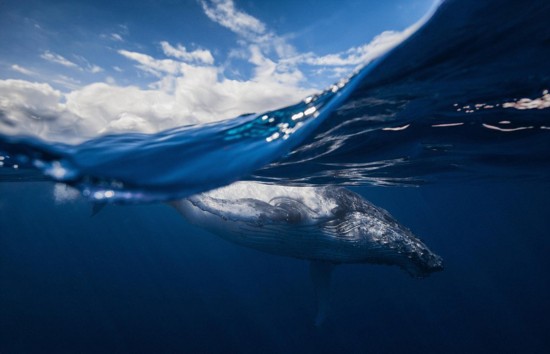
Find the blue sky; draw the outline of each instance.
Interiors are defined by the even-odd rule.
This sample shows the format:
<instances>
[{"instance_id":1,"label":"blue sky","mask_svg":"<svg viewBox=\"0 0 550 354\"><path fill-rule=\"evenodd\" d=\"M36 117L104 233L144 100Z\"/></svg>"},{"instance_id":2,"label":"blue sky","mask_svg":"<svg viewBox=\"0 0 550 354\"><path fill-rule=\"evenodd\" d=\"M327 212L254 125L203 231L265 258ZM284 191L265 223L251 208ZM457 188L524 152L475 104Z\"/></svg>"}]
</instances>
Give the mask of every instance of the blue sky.
<instances>
[{"instance_id":1,"label":"blue sky","mask_svg":"<svg viewBox=\"0 0 550 354\"><path fill-rule=\"evenodd\" d=\"M428 12L434 0L361 1L357 0L327 1L243 1L237 0L57 1L0 1L0 19L3 29L0 33L0 92L5 98L0 108L6 118L21 128L36 130L36 122L25 122L21 101L29 102L37 117L44 111L57 116L60 124L46 133L59 136L74 128L73 134L92 135L121 130L155 131L176 125L229 118L244 112L275 108L289 104L316 90L324 88L398 43L413 32L412 25ZM17 133L17 129L0 128L2 132Z\"/></svg>"}]
</instances>

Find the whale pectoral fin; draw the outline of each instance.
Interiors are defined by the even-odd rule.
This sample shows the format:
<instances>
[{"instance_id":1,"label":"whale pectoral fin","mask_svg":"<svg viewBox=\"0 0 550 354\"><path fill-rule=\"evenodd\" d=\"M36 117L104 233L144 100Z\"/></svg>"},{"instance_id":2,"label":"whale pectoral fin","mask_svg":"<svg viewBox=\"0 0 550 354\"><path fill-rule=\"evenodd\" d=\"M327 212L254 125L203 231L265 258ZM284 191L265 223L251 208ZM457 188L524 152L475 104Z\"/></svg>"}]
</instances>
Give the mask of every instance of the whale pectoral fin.
<instances>
[{"instance_id":1,"label":"whale pectoral fin","mask_svg":"<svg viewBox=\"0 0 550 354\"><path fill-rule=\"evenodd\" d=\"M95 216L104 209L107 204L108 203L93 203L92 206L91 218Z\"/></svg>"},{"instance_id":2,"label":"whale pectoral fin","mask_svg":"<svg viewBox=\"0 0 550 354\"><path fill-rule=\"evenodd\" d=\"M318 326L322 325L327 315L330 301L330 289L331 277L335 264L328 262L311 260L310 263L310 275L314 288L317 305L317 313L315 321L315 325Z\"/></svg>"}]
</instances>

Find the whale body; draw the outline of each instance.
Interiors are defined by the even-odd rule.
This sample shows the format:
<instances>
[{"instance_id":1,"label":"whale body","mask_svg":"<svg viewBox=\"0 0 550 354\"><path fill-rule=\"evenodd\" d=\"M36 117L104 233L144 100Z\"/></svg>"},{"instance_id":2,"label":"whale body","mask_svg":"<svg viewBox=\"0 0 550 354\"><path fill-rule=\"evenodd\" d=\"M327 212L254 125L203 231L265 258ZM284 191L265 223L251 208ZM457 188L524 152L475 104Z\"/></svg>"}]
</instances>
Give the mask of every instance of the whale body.
<instances>
[{"instance_id":1,"label":"whale body","mask_svg":"<svg viewBox=\"0 0 550 354\"><path fill-rule=\"evenodd\" d=\"M334 265L346 263L362 263L396 265L414 277L422 277L443 269L442 260L408 229L395 220L387 211L372 204L357 194L345 188L332 186L308 187L294 187L262 184L254 182L238 182L228 186L170 203L190 222L233 243L273 254L298 258L311 261L311 273L318 299L317 325L323 321L328 303L328 290L331 272Z\"/></svg>"},{"instance_id":2,"label":"whale body","mask_svg":"<svg viewBox=\"0 0 550 354\"><path fill-rule=\"evenodd\" d=\"M385 210L375 206L357 194L345 188L332 186L314 187L292 187L262 184L253 182L238 182L229 186L171 203L188 221L228 240L235 243L269 253L303 259L328 262L333 264L350 263L365 263L397 265L414 277L423 277L442 269L442 258L435 254L408 229L400 224Z\"/></svg>"}]
</instances>

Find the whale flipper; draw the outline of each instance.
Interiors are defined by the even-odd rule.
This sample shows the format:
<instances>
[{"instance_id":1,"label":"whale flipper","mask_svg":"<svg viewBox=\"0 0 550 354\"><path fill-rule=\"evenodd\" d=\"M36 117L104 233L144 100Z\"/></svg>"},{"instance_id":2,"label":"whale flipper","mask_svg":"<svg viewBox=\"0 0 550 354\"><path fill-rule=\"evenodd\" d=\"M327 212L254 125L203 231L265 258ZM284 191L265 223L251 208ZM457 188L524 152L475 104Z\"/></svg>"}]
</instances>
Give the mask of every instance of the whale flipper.
<instances>
[{"instance_id":1,"label":"whale flipper","mask_svg":"<svg viewBox=\"0 0 550 354\"><path fill-rule=\"evenodd\" d=\"M327 315L330 301L330 289L331 277L334 267L333 263L314 260L310 261L310 274L314 288L317 305L317 312L315 321L315 325L318 326L322 325Z\"/></svg>"},{"instance_id":2,"label":"whale flipper","mask_svg":"<svg viewBox=\"0 0 550 354\"><path fill-rule=\"evenodd\" d=\"M92 207L91 217L93 217L100 213L105 207L108 204L106 203L94 203L93 202Z\"/></svg>"}]
</instances>

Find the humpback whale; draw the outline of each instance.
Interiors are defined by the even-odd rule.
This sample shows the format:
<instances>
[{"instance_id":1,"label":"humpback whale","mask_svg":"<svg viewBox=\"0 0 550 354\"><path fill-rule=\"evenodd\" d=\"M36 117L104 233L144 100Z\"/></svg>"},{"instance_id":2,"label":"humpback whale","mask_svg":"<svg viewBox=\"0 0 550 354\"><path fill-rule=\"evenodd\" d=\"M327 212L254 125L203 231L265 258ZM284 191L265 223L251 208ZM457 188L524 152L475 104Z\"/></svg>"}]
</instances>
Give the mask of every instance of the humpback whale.
<instances>
[{"instance_id":1,"label":"humpback whale","mask_svg":"<svg viewBox=\"0 0 550 354\"><path fill-rule=\"evenodd\" d=\"M293 257L310 261L310 272L317 298L317 325L321 324L326 315L331 273L335 265L346 263L363 263L396 265L414 277L424 277L443 268L441 257L434 253L408 229L396 221L387 211L372 204L357 194L345 188L332 186L308 187L295 187L263 184L254 182L237 182L228 186L180 200L171 203L182 215L189 222L234 243L273 254Z\"/></svg>"}]
</instances>

